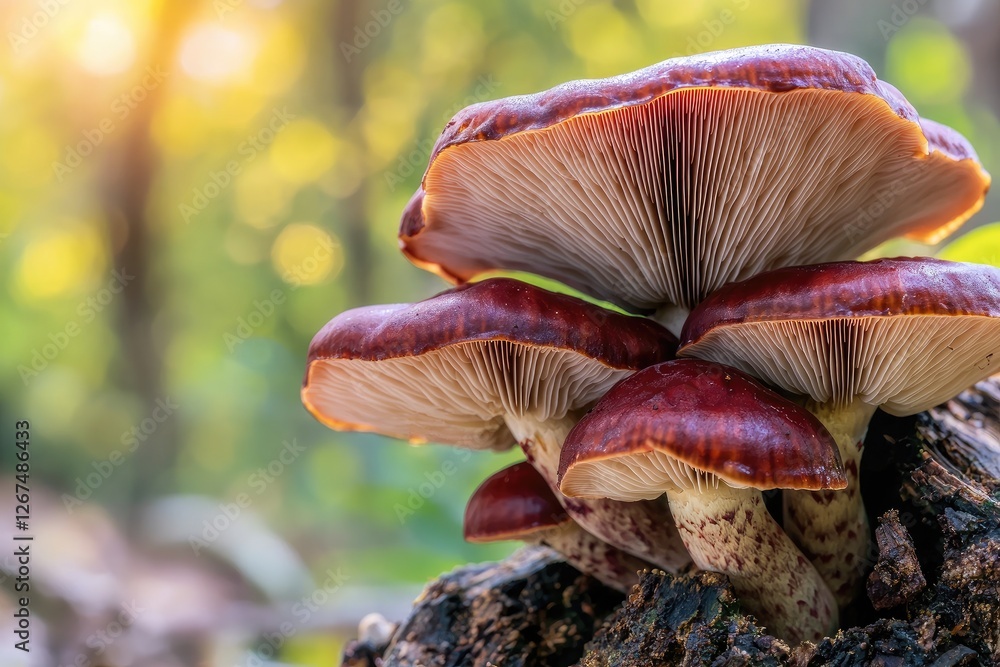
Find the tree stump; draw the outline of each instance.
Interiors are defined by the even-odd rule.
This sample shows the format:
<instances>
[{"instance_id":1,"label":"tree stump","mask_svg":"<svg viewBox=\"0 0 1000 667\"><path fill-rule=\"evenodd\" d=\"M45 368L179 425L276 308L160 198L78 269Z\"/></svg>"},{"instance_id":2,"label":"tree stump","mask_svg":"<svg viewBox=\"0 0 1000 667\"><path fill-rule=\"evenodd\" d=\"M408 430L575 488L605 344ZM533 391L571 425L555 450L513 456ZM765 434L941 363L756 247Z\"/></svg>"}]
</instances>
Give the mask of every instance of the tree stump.
<instances>
[{"instance_id":1,"label":"tree stump","mask_svg":"<svg viewBox=\"0 0 1000 667\"><path fill-rule=\"evenodd\" d=\"M818 643L791 647L771 636L743 611L726 577L707 571L674 575L648 570L627 598L578 573L545 548L524 549L501 563L463 566L431 583L386 646L349 645L345 665L392 667L575 665L586 667L631 667L669 665L921 666L1000 665L1000 424L1000 376L995 376L949 402L913 419L899 420L883 416L874 423L866 443L868 488L862 487L874 521L877 547L868 564L868 595L846 611L842 620L857 623Z\"/></svg>"}]
</instances>

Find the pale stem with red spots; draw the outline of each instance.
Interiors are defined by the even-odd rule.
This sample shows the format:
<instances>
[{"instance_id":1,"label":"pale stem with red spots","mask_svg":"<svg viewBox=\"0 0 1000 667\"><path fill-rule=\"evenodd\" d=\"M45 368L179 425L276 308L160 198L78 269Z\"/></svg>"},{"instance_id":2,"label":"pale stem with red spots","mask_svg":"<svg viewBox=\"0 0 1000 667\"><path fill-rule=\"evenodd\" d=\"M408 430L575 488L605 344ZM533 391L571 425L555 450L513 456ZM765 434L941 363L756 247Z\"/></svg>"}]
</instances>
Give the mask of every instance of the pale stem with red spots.
<instances>
[{"instance_id":1,"label":"pale stem with red spots","mask_svg":"<svg viewBox=\"0 0 1000 667\"><path fill-rule=\"evenodd\" d=\"M538 541L560 553L566 562L572 565L582 572L589 574L608 586L626 593L638 582L638 571L650 568L648 563L616 548L587 532L574 522L569 522L563 525L546 532Z\"/></svg>"},{"instance_id":2,"label":"pale stem with red spots","mask_svg":"<svg viewBox=\"0 0 1000 667\"><path fill-rule=\"evenodd\" d=\"M853 601L861 589L864 574L868 564L871 545L868 519L859 487L859 476L863 444L869 422L876 408L859 400L845 406L809 402L805 405L824 425L837 441L849 485L843 490L805 491L786 491L784 495L784 526L787 533L812 562L831 590L841 608Z\"/></svg>"},{"instance_id":3,"label":"pale stem with red spots","mask_svg":"<svg viewBox=\"0 0 1000 667\"><path fill-rule=\"evenodd\" d=\"M766 510L760 491L747 488L739 489L720 483L718 488L708 487L701 490L668 490L667 495L671 511L685 545L698 568L720 572L728 576L744 608L758 619L770 633L795 645L804 641L816 641L835 632L839 621L837 604L828 588L816 570Z\"/></svg>"},{"instance_id":4,"label":"pale stem with red spots","mask_svg":"<svg viewBox=\"0 0 1000 667\"><path fill-rule=\"evenodd\" d=\"M527 459L543 477L569 515L585 530L605 542L668 572L677 572L692 561L675 529L666 505L660 501L623 502L605 499L568 498L560 491L557 478L561 448L566 436L577 421L569 417L542 421L526 416L507 419L508 427L521 445Z\"/></svg>"}]
</instances>

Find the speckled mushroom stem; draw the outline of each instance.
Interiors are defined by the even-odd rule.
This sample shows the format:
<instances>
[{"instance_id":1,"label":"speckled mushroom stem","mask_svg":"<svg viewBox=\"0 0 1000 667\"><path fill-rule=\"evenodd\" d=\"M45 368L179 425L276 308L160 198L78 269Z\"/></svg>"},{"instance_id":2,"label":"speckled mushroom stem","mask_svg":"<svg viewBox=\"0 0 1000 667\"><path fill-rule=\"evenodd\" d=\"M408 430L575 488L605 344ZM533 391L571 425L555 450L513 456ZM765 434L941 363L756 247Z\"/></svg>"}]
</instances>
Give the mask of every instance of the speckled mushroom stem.
<instances>
[{"instance_id":1,"label":"speckled mushroom stem","mask_svg":"<svg viewBox=\"0 0 1000 667\"><path fill-rule=\"evenodd\" d=\"M728 575L745 609L756 616L769 632L795 645L803 641L814 641L830 634L838 627L838 609L834 598L816 570L768 513L759 490L746 488L737 489L720 482L719 488L704 493L694 490L667 491L670 508L684 543L698 567Z\"/></svg>"},{"instance_id":2,"label":"speckled mushroom stem","mask_svg":"<svg viewBox=\"0 0 1000 667\"><path fill-rule=\"evenodd\" d=\"M564 419L539 421L526 416L516 419L508 418L508 427L521 445L527 459L544 478L569 515L583 528L594 536L623 551L646 561L668 572L677 572L692 561L675 529L666 506L661 501L623 502L605 499L568 498L560 492L557 477L561 448L566 436L577 420L568 417Z\"/></svg>"},{"instance_id":3,"label":"speckled mushroom stem","mask_svg":"<svg viewBox=\"0 0 1000 667\"><path fill-rule=\"evenodd\" d=\"M859 485L859 474L864 440L870 420L876 408L859 400L843 407L809 401L805 405L823 424L837 441L849 485L844 490L804 491L786 491L784 495L784 526L786 532L812 562L831 590L842 609L858 595L869 558L871 543L869 524Z\"/></svg>"},{"instance_id":4,"label":"speckled mushroom stem","mask_svg":"<svg viewBox=\"0 0 1000 667\"><path fill-rule=\"evenodd\" d=\"M627 593L638 581L638 571L651 568L648 563L625 552L592 535L574 522L570 522L546 532L538 541L560 553L564 560L581 571L594 577L611 588Z\"/></svg>"}]
</instances>

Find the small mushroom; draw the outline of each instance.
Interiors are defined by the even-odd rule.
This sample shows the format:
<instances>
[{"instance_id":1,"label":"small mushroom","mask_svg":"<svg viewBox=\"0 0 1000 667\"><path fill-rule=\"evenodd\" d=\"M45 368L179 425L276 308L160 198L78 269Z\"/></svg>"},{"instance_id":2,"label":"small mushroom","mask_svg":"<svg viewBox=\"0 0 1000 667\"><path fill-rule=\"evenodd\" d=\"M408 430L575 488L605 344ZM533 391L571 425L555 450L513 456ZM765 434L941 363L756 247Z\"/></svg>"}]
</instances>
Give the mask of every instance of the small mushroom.
<instances>
[{"instance_id":1,"label":"small mushroom","mask_svg":"<svg viewBox=\"0 0 1000 667\"><path fill-rule=\"evenodd\" d=\"M459 112L446 126L431 155L422 183L402 215L400 245L412 262L457 283L496 269L521 270L545 275L634 312L657 312L657 319L677 334L688 311L721 285L778 267L855 258L882 242L904 234L927 243L939 241L981 207L990 180L968 142L954 130L923 119L895 88L877 79L869 64L853 55L804 46L766 45L677 58L613 78L570 82L541 93L476 104Z\"/></svg>"},{"instance_id":2,"label":"small mushroom","mask_svg":"<svg viewBox=\"0 0 1000 667\"><path fill-rule=\"evenodd\" d=\"M807 397L807 406L836 438L850 483L845 491L796 492L785 494L785 529L813 561L843 606L857 595L867 563L870 541L869 526L858 486L863 443L870 419L878 407L895 416L912 415L948 400L977 381L1000 370L1000 269L925 258L900 258L781 269L723 287L693 311L683 331L681 354L731 365L784 390Z\"/></svg>"},{"instance_id":3,"label":"small mushroom","mask_svg":"<svg viewBox=\"0 0 1000 667\"><path fill-rule=\"evenodd\" d=\"M843 488L846 482L834 440L810 413L736 370L709 362L686 360L656 364L618 383L567 436L560 463L561 490L567 495L635 501L655 498L665 493L682 538L697 567L728 574L744 606L769 628L770 632L793 643L819 639L837 629L838 605L817 571L771 517L764 504L760 490Z\"/></svg>"},{"instance_id":4,"label":"small mushroom","mask_svg":"<svg viewBox=\"0 0 1000 667\"><path fill-rule=\"evenodd\" d=\"M464 534L467 541L476 543L515 540L548 546L561 554L566 561L581 571L594 577L606 585L626 593L638 580L637 571L651 568L650 564L611 546L582 529L568 514L540 474L527 462L513 465L489 477L472 495L467 505L464 520Z\"/></svg>"},{"instance_id":5,"label":"small mushroom","mask_svg":"<svg viewBox=\"0 0 1000 667\"><path fill-rule=\"evenodd\" d=\"M306 408L322 423L339 430L372 431L414 442L432 441L475 449L508 449L516 442L554 490L562 441L580 413L588 408L617 381L643 367L673 357L675 338L650 320L618 314L580 300L508 279L493 279L449 290L419 303L361 308L343 313L329 322L311 342L302 396ZM653 503L629 504L606 501L569 501L561 497L570 515L584 528L604 541L671 572L691 562L674 530L662 528L670 522L667 507Z\"/></svg>"}]
</instances>

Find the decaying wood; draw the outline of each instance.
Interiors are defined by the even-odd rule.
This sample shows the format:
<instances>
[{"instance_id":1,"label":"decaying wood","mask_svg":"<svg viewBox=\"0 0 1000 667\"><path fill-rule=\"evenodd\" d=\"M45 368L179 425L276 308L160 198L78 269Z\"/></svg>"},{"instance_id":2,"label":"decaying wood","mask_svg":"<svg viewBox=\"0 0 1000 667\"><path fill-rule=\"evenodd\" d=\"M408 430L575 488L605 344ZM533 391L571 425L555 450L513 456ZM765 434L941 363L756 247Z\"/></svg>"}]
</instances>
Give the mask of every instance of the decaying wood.
<instances>
[{"instance_id":1,"label":"decaying wood","mask_svg":"<svg viewBox=\"0 0 1000 667\"><path fill-rule=\"evenodd\" d=\"M889 609L909 602L926 587L926 580L922 572L913 542L905 526L901 524L898 510L890 510L881 518L880 523L875 532L879 553L879 557L868 580L867 589L869 598L876 609Z\"/></svg>"},{"instance_id":2,"label":"decaying wood","mask_svg":"<svg viewBox=\"0 0 1000 667\"><path fill-rule=\"evenodd\" d=\"M562 562L556 553L546 548L536 547L523 549L499 564L484 564L462 567L432 582L417 601L410 617L400 626L382 661L383 667L486 667L490 665L515 667L572 665L580 659L584 643L593 636L598 626L620 603L623 596Z\"/></svg>"},{"instance_id":3,"label":"decaying wood","mask_svg":"<svg viewBox=\"0 0 1000 667\"><path fill-rule=\"evenodd\" d=\"M689 575L672 576L659 571L645 572L623 606L607 623L588 646L582 662L583 667L632 667L662 665L749 664L766 666L786 664L789 656L788 646L764 633L749 617L740 613L736 597L726 577L712 572L701 572Z\"/></svg>"},{"instance_id":4,"label":"decaying wood","mask_svg":"<svg viewBox=\"0 0 1000 667\"><path fill-rule=\"evenodd\" d=\"M816 645L786 646L744 613L725 576L706 572L670 575L658 571L646 572L626 599L570 568L545 549L527 549L500 563L464 566L430 584L381 657L381 647L368 649L371 662L348 662L358 666L571 665L586 667L636 667L670 665L919 666L1000 665L1000 457L1000 380L1000 376L913 420L893 423L893 438L883 448L877 483L899 479L898 492L871 501L881 515L876 525L878 552L872 554L867 600L843 617L862 619L863 625L843 630ZM865 447L888 435L874 432ZM878 465L879 454L873 451L868 456Z\"/></svg>"}]
</instances>

